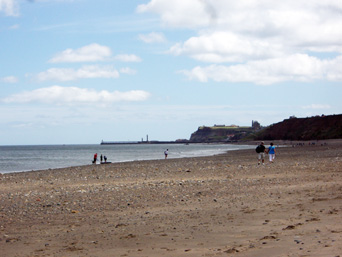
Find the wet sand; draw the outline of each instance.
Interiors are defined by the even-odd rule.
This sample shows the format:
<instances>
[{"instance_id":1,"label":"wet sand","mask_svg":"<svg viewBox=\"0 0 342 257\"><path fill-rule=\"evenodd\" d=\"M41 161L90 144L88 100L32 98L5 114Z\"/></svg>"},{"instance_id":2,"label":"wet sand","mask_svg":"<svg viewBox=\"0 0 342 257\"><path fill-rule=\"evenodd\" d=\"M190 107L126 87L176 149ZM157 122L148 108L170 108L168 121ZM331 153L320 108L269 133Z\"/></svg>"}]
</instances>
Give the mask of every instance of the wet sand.
<instances>
[{"instance_id":1,"label":"wet sand","mask_svg":"<svg viewBox=\"0 0 342 257\"><path fill-rule=\"evenodd\" d=\"M257 165L257 155L254 150L233 151L219 156L122 163L74 167L70 168L0 175L0 256L131 256L135 257L186 256L321 256L342 256L342 141L338 140L322 145L278 148L274 164Z\"/></svg>"}]
</instances>

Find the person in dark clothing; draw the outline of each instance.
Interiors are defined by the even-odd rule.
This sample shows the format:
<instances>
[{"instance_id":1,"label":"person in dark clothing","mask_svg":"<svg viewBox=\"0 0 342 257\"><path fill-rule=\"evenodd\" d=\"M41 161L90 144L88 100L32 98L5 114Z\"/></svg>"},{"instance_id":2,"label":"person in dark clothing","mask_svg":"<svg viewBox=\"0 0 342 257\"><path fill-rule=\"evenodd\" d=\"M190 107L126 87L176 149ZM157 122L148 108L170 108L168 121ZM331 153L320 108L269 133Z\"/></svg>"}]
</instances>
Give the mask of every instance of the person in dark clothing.
<instances>
[{"instance_id":1,"label":"person in dark clothing","mask_svg":"<svg viewBox=\"0 0 342 257\"><path fill-rule=\"evenodd\" d=\"M258 154L258 164L259 166L262 162L262 165L264 165L264 161L266 148L265 149L264 142L261 142L256 149L256 150Z\"/></svg>"}]
</instances>

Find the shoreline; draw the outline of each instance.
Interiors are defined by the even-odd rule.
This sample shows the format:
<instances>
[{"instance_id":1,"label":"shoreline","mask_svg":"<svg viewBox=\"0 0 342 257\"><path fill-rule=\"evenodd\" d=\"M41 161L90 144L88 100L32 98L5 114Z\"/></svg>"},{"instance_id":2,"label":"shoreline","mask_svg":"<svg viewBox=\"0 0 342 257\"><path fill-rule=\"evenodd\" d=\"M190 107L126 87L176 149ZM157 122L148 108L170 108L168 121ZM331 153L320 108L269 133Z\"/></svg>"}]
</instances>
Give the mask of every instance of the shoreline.
<instances>
[{"instance_id":1,"label":"shoreline","mask_svg":"<svg viewBox=\"0 0 342 257\"><path fill-rule=\"evenodd\" d=\"M61 158L60 163L55 163L55 167L47 167L44 162L40 165L36 165L36 167L41 166L41 168L32 168L13 170L0 170L0 174L5 174L26 172L39 171L49 170L54 169L54 170L59 169L82 167L86 166L91 165L90 161L86 163L84 161L84 154L81 158L81 163L67 163L68 161L63 165L63 161ZM115 163L132 162L137 161L160 160L164 159L164 154L159 153L158 156L154 155L153 157L148 155L141 155L136 156L130 160L126 155L124 159L121 158L111 159L111 163ZM170 154L168 159L173 159L190 158L194 157L194 153L185 149L183 150L179 150ZM219 154L224 153L225 150L216 149L216 153L211 153L209 148L203 151L209 150L204 154L198 149L198 157L211 156ZM248 145L244 145L224 144L225 145L232 147L247 147ZM208 145L212 145L217 147L223 144L200 144L205 146ZM101 151L101 149L97 148L92 150L95 152ZM26 161L27 160L19 160L20 165ZM92 155L91 150L87 149L90 155ZM96 165L100 164L98 161ZM182 146L183 144L177 144ZM91 146L97 146L96 144ZM237 148L232 150L238 150ZM184 156L178 156L182 154ZM198 143L194 145L199 145ZM162 152L165 151L161 149ZM5 159L1 160L4 161Z\"/></svg>"},{"instance_id":2,"label":"shoreline","mask_svg":"<svg viewBox=\"0 0 342 257\"><path fill-rule=\"evenodd\" d=\"M90 165L48 170L0 174L0 252L7 256L121 256L144 257L175 256L179 257L236 256L338 256L342 251L342 206L342 141L332 141L325 145L290 147L282 147L278 149L275 163L257 166L257 153L254 149L234 151L207 157L194 157L174 159L137 161L102 165Z\"/></svg>"},{"instance_id":3,"label":"shoreline","mask_svg":"<svg viewBox=\"0 0 342 257\"><path fill-rule=\"evenodd\" d=\"M342 139L331 139L327 140L322 140L300 141L278 140L264 140L266 147L272 141L277 147L295 147L299 144L304 144L308 145L308 144L313 142L317 144L317 146L325 144L332 145L338 144L342 143ZM33 169L14 171L0 171L0 176L3 175L17 173L36 172L38 171L43 172L47 170L55 170L72 168L93 166L90 164L86 164L82 165L76 165L61 167L51 168ZM261 141L244 141L246 142L224 143L220 143L223 144L232 145L236 145L257 146ZM162 160L163 158L157 159L136 160L120 161L112 161L112 163L128 163L140 161L153 161ZM174 156L168 159L172 159L195 158L217 156L215 155L225 154L224 152L219 154L209 155L205 156L191 157L178 157L174 158ZM212 144L216 145L219 143L189 143L192 144ZM225 152L245 150L243 149L235 149L227 151ZM177 144L182 144L181 142Z\"/></svg>"}]
</instances>

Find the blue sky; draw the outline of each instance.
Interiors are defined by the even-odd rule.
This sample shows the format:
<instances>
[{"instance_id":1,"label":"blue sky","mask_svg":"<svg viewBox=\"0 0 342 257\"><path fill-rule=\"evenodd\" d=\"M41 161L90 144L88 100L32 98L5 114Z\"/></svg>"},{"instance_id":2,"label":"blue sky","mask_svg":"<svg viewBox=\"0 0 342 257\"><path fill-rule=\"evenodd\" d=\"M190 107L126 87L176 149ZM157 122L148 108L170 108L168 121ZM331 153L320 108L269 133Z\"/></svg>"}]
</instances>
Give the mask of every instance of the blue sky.
<instances>
[{"instance_id":1,"label":"blue sky","mask_svg":"<svg viewBox=\"0 0 342 257\"><path fill-rule=\"evenodd\" d=\"M120 0L0 0L0 121L1 145L42 144L77 144L98 143L102 140L140 140L148 134L150 140L165 140L188 139L198 126L219 124L249 126L255 119L265 126L282 121L290 116L303 117L325 114L342 114L342 2L338 0L323 1L289 0L278 2L267 0L234 1L230 0Z\"/></svg>"}]
</instances>

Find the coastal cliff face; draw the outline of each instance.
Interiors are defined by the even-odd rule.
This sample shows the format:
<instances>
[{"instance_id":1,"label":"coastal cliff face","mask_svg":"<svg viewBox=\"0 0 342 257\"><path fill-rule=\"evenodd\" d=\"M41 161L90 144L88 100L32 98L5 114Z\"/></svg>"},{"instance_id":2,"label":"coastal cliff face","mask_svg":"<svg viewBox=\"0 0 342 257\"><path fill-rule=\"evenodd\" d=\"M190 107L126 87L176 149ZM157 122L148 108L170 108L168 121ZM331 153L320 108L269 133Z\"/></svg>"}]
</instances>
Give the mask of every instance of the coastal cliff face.
<instances>
[{"instance_id":1,"label":"coastal cliff face","mask_svg":"<svg viewBox=\"0 0 342 257\"><path fill-rule=\"evenodd\" d=\"M272 125L268 127L257 133L254 139L257 140L314 140L337 139L342 139L342 115L332 115L328 116L321 116L306 118L296 118L294 117Z\"/></svg>"},{"instance_id":2,"label":"coastal cliff face","mask_svg":"<svg viewBox=\"0 0 342 257\"><path fill-rule=\"evenodd\" d=\"M211 127L201 126L203 127L199 127L197 131L191 134L190 141L191 142L207 142L205 143L214 142L223 142L236 141L240 140L248 135L256 131L251 127L240 127L236 126L232 127L221 126L217 127Z\"/></svg>"},{"instance_id":3,"label":"coastal cliff face","mask_svg":"<svg viewBox=\"0 0 342 257\"><path fill-rule=\"evenodd\" d=\"M225 142L255 140L315 140L338 139L342 139L342 114L340 115L320 116L304 118L300 118L292 117L281 122L262 128L260 126L254 127L224 126L215 126L211 127L203 126L198 128L191 136L189 142L201 142L205 143L216 142Z\"/></svg>"}]
</instances>

